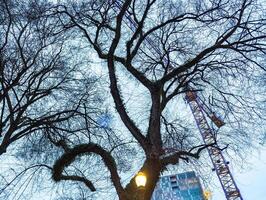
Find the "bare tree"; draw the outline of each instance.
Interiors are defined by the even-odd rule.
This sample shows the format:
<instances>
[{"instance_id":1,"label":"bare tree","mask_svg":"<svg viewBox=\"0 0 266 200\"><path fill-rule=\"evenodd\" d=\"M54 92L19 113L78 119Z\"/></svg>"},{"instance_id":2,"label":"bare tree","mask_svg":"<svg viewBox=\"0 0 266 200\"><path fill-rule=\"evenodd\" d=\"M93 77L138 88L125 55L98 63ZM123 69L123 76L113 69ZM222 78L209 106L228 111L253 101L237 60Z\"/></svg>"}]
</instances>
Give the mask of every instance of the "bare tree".
<instances>
[{"instance_id":1,"label":"bare tree","mask_svg":"<svg viewBox=\"0 0 266 200\"><path fill-rule=\"evenodd\" d=\"M114 115L118 115L117 123L123 124L127 130L120 133L115 127L106 129L100 127L96 120L87 115L83 115L75 121L81 122L79 128L66 137L70 127L62 122L63 129L46 129L46 138L56 146L62 149L62 154L51 168L54 181L59 182L64 181L81 182L91 191L98 190L95 185L97 166L108 171L111 182L120 200L126 200L137 199L136 195L139 191L134 181L134 175L127 185L123 183L121 164L128 162L123 166L128 166L134 158L134 152L143 152L142 166L138 169L147 175L147 183L146 188L143 192L143 199L151 199L152 194L161 173L167 169L169 165L177 165L182 160L188 162L192 159L199 159L201 152L208 147L200 139L197 132L192 132L186 119L191 117L182 115L185 106L181 102L185 93L190 90L199 91L205 98L206 103L225 117L228 128L217 132L216 139L219 144L230 144L231 148L239 153L246 153L238 149L242 147L253 146L261 132L257 125L265 125L265 98L261 92L265 89L257 84L265 72L265 58L266 19L263 10L265 6L254 0L241 0L233 1L215 0L193 1L165 1L155 0L139 1L135 0L115 1L101 1L91 0L87 1L70 2L54 5L52 9L53 17L53 23L63 28L65 34L72 30L77 42L86 43L89 47L87 52L80 48L80 56L94 51L106 67L109 81L110 95L114 104ZM134 99L133 103L127 100L130 85L123 84L126 79L143 95ZM81 173L82 165L75 165L76 158L85 155L89 169L89 173ZM131 108L134 102L138 107L139 114L135 116L136 108ZM174 115L174 105L180 106L178 113ZM174 152L169 154L165 151L170 148L175 148ZM86 120L91 120L96 126L89 126ZM87 108L79 106L84 114ZM85 137L78 134L80 130L85 133ZM257 129L256 135L250 130L255 128ZM98 160L97 165L93 165L94 159ZM40 129L42 124L37 124ZM68 170L74 166L74 170ZM127 152L131 154L122 155ZM179 115L178 119L174 118Z\"/></svg>"},{"instance_id":2,"label":"bare tree","mask_svg":"<svg viewBox=\"0 0 266 200\"><path fill-rule=\"evenodd\" d=\"M110 84L110 92L114 102L116 111L119 115L121 120L145 154L145 160L139 170L146 174L148 181L143 199L150 199L160 174L170 164L177 164L182 159L187 161L191 158L199 158L200 152L207 147L194 141L185 143L186 137L179 131L175 132L175 125L170 129L171 124L165 115L171 102L189 89L202 91L202 93L210 97L209 104L225 115L228 123L235 129L243 127L252 119L263 119L263 112L260 89L254 87L257 75L265 71L265 65L263 57L265 56L265 18L262 5L252 0L230 1L201 1L194 2L172 1L127 1L110 1L102 2L94 1L74 3L70 6L59 5L56 11L65 27L73 27L81 33L88 43L97 53L100 59L104 60L107 66ZM93 153L101 157L109 171L111 180L120 199L134 199L137 189L133 177L125 188L121 183L116 164L111 152L99 144L90 142L75 146L67 150L56 162L53 168L53 177L55 181L70 180L67 176L63 175L64 168L72 163L77 156L89 153ZM130 113L130 105L127 105L123 98L123 88L118 79L119 73L128 74L133 78L132 83L141 85L149 96L149 100L140 98L139 101L148 101L147 105L150 106L147 125L143 131L134 120ZM248 144L253 137L248 131L240 131L235 135L223 137L221 142L236 144L238 139L241 145ZM164 150L168 147L165 138L169 138L170 134L174 135L172 140L175 144L176 152L170 155L165 155ZM90 190L95 191L93 183L84 177L80 177L75 180L84 182ZM241 119L243 112L248 116L247 121Z\"/></svg>"},{"instance_id":3,"label":"bare tree","mask_svg":"<svg viewBox=\"0 0 266 200\"><path fill-rule=\"evenodd\" d=\"M78 72L77 61L70 65L68 63L70 55L66 56L64 51L68 48L66 43L69 43L67 34L63 35L60 32L60 27L57 19L52 17L50 11L52 5L42 2L26 2L2 0L1 3L1 37L0 60L0 77L1 81L0 100L0 154L5 153L9 145L18 140L35 132L43 130L47 127L51 127L54 123L58 123L66 120L79 114L78 108L83 97L76 95L77 88L75 80ZM77 99L71 98L71 93Z\"/></svg>"},{"instance_id":4,"label":"bare tree","mask_svg":"<svg viewBox=\"0 0 266 200\"><path fill-rule=\"evenodd\" d=\"M0 139L1 171L1 179L0 198L8 199L23 198L28 198L32 192L43 188L40 174L45 174L52 169L51 167L54 161L62 151L56 147L62 145L65 140L70 144L72 139L79 144L83 139L93 137L93 130L98 127L97 122L91 119L92 115L96 119L102 109L90 106L94 102L100 103L101 99L99 95L95 95L96 83L96 77L89 72L85 72L81 68L89 64L89 59L83 59L82 56L77 56L75 48L82 45L72 41L76 34L72 32L62 32L63 28L59 18L53 16L52 11L54 5L43 1L16 1L2 0L0 4L0 24L1 28L0 53L0 78L1 82L0 91ZM9 157L10 153L16 155L17 160ZM17 161L21 166L11 165ZM6 151L10 146L10 152Z\"/></svg>"}]
</instances>

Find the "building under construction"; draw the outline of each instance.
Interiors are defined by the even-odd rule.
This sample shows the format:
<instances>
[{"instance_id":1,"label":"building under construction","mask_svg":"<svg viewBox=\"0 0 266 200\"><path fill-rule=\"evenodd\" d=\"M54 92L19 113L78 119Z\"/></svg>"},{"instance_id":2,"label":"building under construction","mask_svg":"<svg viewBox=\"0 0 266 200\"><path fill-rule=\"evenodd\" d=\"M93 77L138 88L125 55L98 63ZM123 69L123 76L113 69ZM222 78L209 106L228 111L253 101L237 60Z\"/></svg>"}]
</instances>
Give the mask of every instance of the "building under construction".
<instances>
[{"instance_id":1,"label":"building under construction","mask_svg":"<svg viewBox=\"0 0 266 200\"><path fill-rule=\"evenodd\" d=\"M174 175L166 176L162 176L158 182L153 194L152 199L153 200L205 200L204 195L199 179L196 175L195 172L184 172L186 173L182 173Z\"/></svg>"}]
</instances>

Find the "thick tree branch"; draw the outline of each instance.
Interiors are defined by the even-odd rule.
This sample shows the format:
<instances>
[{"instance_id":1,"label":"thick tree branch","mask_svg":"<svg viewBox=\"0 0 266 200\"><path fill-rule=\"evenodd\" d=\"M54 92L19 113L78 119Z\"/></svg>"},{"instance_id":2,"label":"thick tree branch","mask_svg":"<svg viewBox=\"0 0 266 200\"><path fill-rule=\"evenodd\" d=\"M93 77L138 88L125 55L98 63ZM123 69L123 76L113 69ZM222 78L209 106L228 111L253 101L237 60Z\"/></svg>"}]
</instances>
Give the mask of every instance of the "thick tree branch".
<instances>
[{"instance_id":1,"label":"thick tree branch","mask_svg":"<svg viewBox=\"0 0 266 200\"><path fill-rule=\"evenodd\" d=\"M94 153L100 156L111 174L111 179L119 195L124 195L124 190L120 182L120 178L117 171L116 163L111 154L98 145L93 143L89 143L87 144L82 144L70 149L61 156L55 163L53 167L53 174L52 176L55 181L67 180L78 181L83 182L91 191L95 191L96 190L92 183L87 179L88 178L71 175L63 175L64 168L70 165L74 161L77 156L83 155L86 153Z\"/></svg>"},{"instance_id":2,"label":"thick tree branch","mask_svg":"<svg viewBox=\"0 0 266 200\"><path fill-rule=\"evenodd\" d=\"M126 10L129 5L131 1L129 0L124 3L120 12L117 16L117 23L116 27L115 36L113 40L108 53L108 57L107 61L109 73L110 85L111 93L115 103L116 109L118 112L122 120L131 133L144 149L147 153L148 148L146 139L136 125L129 116L124 105L117 83L117 78L115 72L114 55L115 51L120 39L121 33L121 27L123 15L125 14Z\"/></svg>"}]
</instances>

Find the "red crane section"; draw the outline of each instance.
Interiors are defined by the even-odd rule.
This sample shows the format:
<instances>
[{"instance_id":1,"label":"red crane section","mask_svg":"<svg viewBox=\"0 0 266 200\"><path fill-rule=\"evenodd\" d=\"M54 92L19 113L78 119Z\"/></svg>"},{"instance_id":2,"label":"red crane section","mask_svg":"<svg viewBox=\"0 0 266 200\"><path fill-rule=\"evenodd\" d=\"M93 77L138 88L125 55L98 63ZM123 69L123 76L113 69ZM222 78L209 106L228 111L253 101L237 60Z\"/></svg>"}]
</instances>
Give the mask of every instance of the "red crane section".
<instances>
[{"instance_id":1,"label":"red crane section","mask_svg":"<svg viewBox=\"0 0 266 200\"><path fill-rule=\"evenodd\" d=\"M188 91L187 93L186 91L186 99L190 107L194 117L199 130L202 136L203 140L206 145L210 145L212 146L207 147L209 155L213 164L214 168L213 170L215 170L224 191L227 200L243 200L243 199L237 186L232 175L228 166L229 162L226 161L223 155L221 150L216 143L216 139L215 139L213 131L210 127L205 117L203 108L202 108L200 103L198 102L199 98L197 97L197 93L192 91ZM220 119L216 117L215 120L219 120L218 125L224 124Z\"/></svg>"}]
</instances>

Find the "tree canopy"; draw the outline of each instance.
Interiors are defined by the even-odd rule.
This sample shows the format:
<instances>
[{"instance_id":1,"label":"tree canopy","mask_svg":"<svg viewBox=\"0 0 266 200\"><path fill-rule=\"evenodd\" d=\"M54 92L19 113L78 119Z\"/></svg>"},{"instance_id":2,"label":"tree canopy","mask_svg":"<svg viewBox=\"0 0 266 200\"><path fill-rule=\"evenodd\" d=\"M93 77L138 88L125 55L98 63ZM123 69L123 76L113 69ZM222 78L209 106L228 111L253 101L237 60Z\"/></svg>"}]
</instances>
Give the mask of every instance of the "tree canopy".
<instances>
[{"instance_id":1,"label":"tree canopy","mask_svg":"<svg viewBox=\"0 0 266 200\"><path fill-rule=\"evenodd\" d=\"M15 188L18 179L23 181L22 175L28 177L24 180L33 186L26 192L17 190L21 198L38 189L34 187L45 179L56 187L78 191L62 198L72 198L87 199L92 195L97 199L108 188L112 188L120 200L136 199L137 188L133 178L140 170L147 175L147 185L143 195L146 200L150 199L160 175L172 166L178 167L182 161L197 167L197 161L208 146L203 142L184 97L186 92L195 91L207 107L221 116L226 125L221 128L214 128L216 142L212 145L226 146L229 154L246 159L252 149L256 148L265 141L265 84L266 24L265 3L254 0L203 0L199 1L155 0L111 0L105 1L91 0L48 2L40 0L36 1L1 0L0 78L1 82L0 99L0 159L10 160L5 155L14 155L15 159L25 164L25 169L15 169L14 178L3 171L1 180L4 186L0 192L5 199L18 197L10 190ZM41 174L34 185L31 181L39 173ZM58 192L54 199L60 199L63 192ZM168 154L169 149L175 150Z\"/></svg>"}]
</instances>

